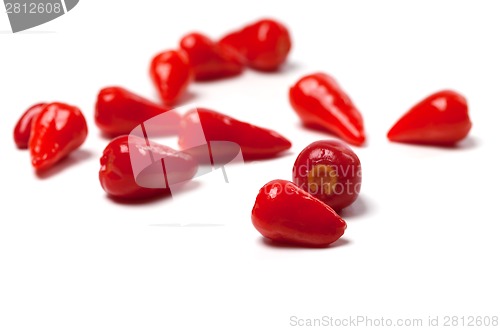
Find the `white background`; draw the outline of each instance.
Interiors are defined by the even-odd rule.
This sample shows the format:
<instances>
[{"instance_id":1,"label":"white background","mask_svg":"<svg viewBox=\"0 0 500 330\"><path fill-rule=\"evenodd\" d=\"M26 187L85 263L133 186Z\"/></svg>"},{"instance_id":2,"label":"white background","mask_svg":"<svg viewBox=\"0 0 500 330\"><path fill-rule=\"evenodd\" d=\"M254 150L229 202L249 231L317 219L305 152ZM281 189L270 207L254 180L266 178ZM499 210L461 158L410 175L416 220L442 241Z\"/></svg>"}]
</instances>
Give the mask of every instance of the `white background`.
<instances>
[{"instance_id":1,"label":"white background","mask_svg":"<svg viewBox=\"0 0 500 330\"><path fill-rule=\"evenodd\" d=\"M26 32L11 34L6 13L0 13L0 188L0 329L291 329L290 316L303 318L365 316L397 319L436 316L500 316L498 184L500 33L498 1L287 1L82 1L65 16ZM147 73L150 58L161 49L175 48L181 35L197 29L214 37L262 17L275 17L287 24L293 36L293 51L281 73L265 74L248 71L233 80L191 85L189 102L206 106L256 124L273 128L293 141L292 151L281 158L227 169L230 183L226 184L220 171L198 178L193 189L171 200L162 199L143 205L119 205L107 198L98 181L99 157L107 142L93 125L93 107L98 90L109 85L121 85L148 97L156 98ZM342 240L329 249L286 248L269 245L251 225L250 214L259 187L275 178L290 179L295 156L309 143L328 136L302 129L287 100L288 88L303 74L321 70L335 76L365 116L368 146L355 149L363 165L363 185L360 199L343 214L349 226ZM40 179L33 173L27 152L16 150L11 132L22 111L35 102L55 100L79 105L89 122L89 136L82 149ZM470 136L454 150L391 144L384 137L388 129L410 106L429 94L444 88L456 89L468 98L473 126Z\"/></svg>"}]
</instances>

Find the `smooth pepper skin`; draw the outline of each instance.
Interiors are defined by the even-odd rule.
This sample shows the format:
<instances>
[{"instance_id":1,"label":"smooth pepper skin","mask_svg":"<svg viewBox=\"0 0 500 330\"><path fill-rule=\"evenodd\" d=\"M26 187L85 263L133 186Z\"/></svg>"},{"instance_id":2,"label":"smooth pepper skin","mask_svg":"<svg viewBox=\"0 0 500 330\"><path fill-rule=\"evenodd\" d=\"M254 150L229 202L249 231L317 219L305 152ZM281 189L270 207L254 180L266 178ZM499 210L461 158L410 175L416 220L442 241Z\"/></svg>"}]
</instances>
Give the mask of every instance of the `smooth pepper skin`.
<instances>
[{"instance_id":1,"label":"smooth pepper skin","mask_svg":"<svg viewBox=\"0 0 500 330\"><path fill-rule=\"evenodd\" d=\"M252 222L254 226L263 236L276 242L315 247L325 247L338 240L344 233L347 226L345 221L331 208L294 184L285 180L273 180L262 187L257 196L252 212Z\"/></svg>"},{"instance_id":2,"label":"smooth pepper skin","mask_svg":"<svg viewBox=\"0 0 500 330\"><path fill-rule=\"evenodd\" d=\"M196 132L201 124L206 141L228 141L236 143L240 146L243 158L246 160L251 160L269 158L291 148L291 142L277 132L250 124L212 110L201 108L197 108L186 113L181 120L181 126L179 136L179 145L183 150L197 143L191 139L196 137ZM216 150L220 154L224 153L224 150Z\"/></svg>"},{"instance_id":3,"label":"smooth pepper skin","mask_svg":"<svg viewBox=\"0 0 500 330\"><path fill-rule=\"evenodd\" d=\"M331 207L337 212L350 205L357 199L361 188L362 177L360 160L351 148L344 142L337 140L321 140L312 143L305 148L298 156L293 167L293 182L302 189L305 190Z\"/></svg>"},{"instance_id":4,"label":"smooth pepper skin","mask_svg":"<svg viewBox=\"0 0 500 330\"><path fill-rule=\"evenodd\" d=\"M361 146L365 141L365 136L363 119L361 114L348 96L341 88L334 78L324 73L315 73L303 77L293 86L289 90L289 99L292 107L301 119L305 126L325 129L349 143L356 146Z\"/></svg>"},{"instance_id":5,"label":"smooth pepper skin","mask_svg":"<svg viewBox=\"0 0 500 330\"><path fill-rule=\"evenodd\" d=\"M13 135L16 146L20 149L27 149L31 132L31 128L33 120L40 112L46 105L46 103L39 103L34 105L27 109L18 121L14 129Z\"/></svg>"},{"instance_id":6,"label":"smooth pepper skin","mask_svg":"<svg viewBox=\"0 0 500 330\"><path fill-rule=\"evenodd\" d=\"M32 165L37 171L41 171L51 167L83 144L87 136L88 132L86 121L79 108L66 104L57 102L48 104L42 109L32 122L31 133L29 141L29 147Z\"/></svg>"},{"instance_id":7,"label":"smooth pepper skin","mask_svg":"<svg viewBox=\"0 0 500 330\"><path fill-rule=\"evenodd\" d=\"M244 67L242 56L233 48L223 44L217 43L213 41L205 35L198 33L190 33L182 38L180 42L180 47L187 55L196 80L199 81L204 81L218 79L238 75L242 72Z\"/></svg>"},{"instance_id":8,"label":"smooth pepper skin","mask_svg":"<svg viewBox=\"0 0 500 330\"><path fill-rule=\"evenodd\" d=\"M465 97L455 91L447 90L443 90L429 96L412 107L406 114L402 116L390 130L387 135L390 141L416 144L441 145L453 145L466 137L471 129L472 125L468 112L468 106Z\"/></svg>"},{"instance_id":9,"label":"smooth pepper skin","mask_svg":"<svg viewBox=\"0 0 500 330\"><path fill-rule=\"evenodd\" d=\"M285 61L291 49L292 45L290 34L287 28L278 21L270 19L262 19L239 30L231 33L227 35L220 40L220 44L228 45L234 48L243 55L248 66L254 69L264 71L276 71Z\"/></svg>"},{"instance_id":10,"label":"smooth pepper skin","mask_svg":"<svg viewBox=\"0 0 500 330\"><path fill-rule=\"evenodd\" d=\"M174 105L184 93L192 79L192 72L187 55L182 51L169 50L158 54L152 59L150 66L150 76L163 102L167 105Z\"/></svg>"},{"instance_id":11,"label":"smooth pepper skin","mask_svg":"<svg viewBox=\"0 0 500 330\"><path fill-rule=\"evenodd\" d=\"M114 137L121 135L128 134L136 127L147 120L170 110L170 108L154 103L132 92L121 87L105 87L99 92L95 106L95 122L99 129L107 136ZM167 126L157 128L158 133L164 132L167 133L177 131L180 121L180 115L175 115L173 111Z\"/></svg>"},{"instance_id":12,"label":"smooth pepper skin","mask_svg":"<svg viewBox=\"0 0 500 330\"><path fill-rule=\"evenodd\" d=\"M99 179L102 187L107 194L115 198L133 200L145 199L157 196L170 194L170 185L190 180L196 173L198 165L192 157L186 154L156 143L134 136L119 136L112 140L104 150L100 162ZM150 188L138 184L139 175L134 176L132 157L137 157L133 160L139 164L150 164L141 173L148 182L153 182L157 188ZM157 161L152 163L151 158Z\"/></svg>"}]
</instances>

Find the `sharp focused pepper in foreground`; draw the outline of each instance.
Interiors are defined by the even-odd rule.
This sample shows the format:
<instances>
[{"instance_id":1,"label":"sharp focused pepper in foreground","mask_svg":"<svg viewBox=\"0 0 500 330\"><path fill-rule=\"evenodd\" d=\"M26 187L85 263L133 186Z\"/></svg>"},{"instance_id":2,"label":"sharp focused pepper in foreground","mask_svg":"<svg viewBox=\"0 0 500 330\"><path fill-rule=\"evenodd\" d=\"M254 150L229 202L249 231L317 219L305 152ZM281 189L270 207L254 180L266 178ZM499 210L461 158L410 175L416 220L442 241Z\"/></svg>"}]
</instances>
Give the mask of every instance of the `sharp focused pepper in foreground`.
<instances>
[{"instance_id":1,"label":"sharp focused pepper in foreground","mask_svg":"<svg viewBox=\"0 0 500 330\"><path fill-rule=\"evenodd\" d=\"M196 173L198 165L194 159L189 155L165 146L134 136L130 135L118 137L111 141L105 149L100 160L101 167L99 173L99 179L103 190L111 196L123 199L142 199L165 194L170 194L170 186L179 183L190 180Z\"/></svg>"},{"instance_id":2,"label":"sharp focused pepper in foreground","mask_svg":"<svg viewBox=\"0 0 500 330\"><path fill-rule=\"evenodd\" d=\"M234 76L242 73L244 65L242 56L232 47L212 41L206 36L199 33L190 33L182 38L180 42L180 48L185 51L189 59L189 63L194 72L195 80L202 81L210 80Z\"/></svg>"},{"instance_id":3,"label":"sharp focused pepper in foreground","mask_svg":"<svg viewBox=\"0 0 500 330\"><path fill-rule=\"evenodd\" d=\"M182 51L176 51L172 50L157 54L152 60L150 64L150 76L161 98L166 105L174 105L181 97L184 93L192 79L192 71L186 54Z\"/></svg>"},{"instance_id":4,"label":"sharp focused pepper in foreground","mask_svg":"<svg viewBox=\"0 0 500 330\"><path fill-rule=\"evenodd\" d=\"M83 144L87 136L88 132L86 121L79 108L63 103L51 103L46 105L34 119L32 123L31 132L29 142L29 148L33 167L37 170L44 170L52 166L58 162Z\"/></svg>"},{"instance_id":5,"label":"sharp focused pepper in foreground","mask_svg":"<svg viewBox=\"0 0 500 330\"><path fill-rule=\"evenodd\" d=\"M230 33L220 40L220 44L228 45L236 49L244 58L248 66L254 69L264 71L275 71L284 63L290 51L292 45L289 31L284 25L274 20L268 19L263 19L249 25L238 31Z\"/></svg>"},{"instance_id":6,"label":"sharp focused pepper in foreground","mask_svg":"<svg viewBox=\"0 0 500 330\"><path fill-rule=\"evenodd\" d=\"M198 133L201 124L205 140L209 143L212 141L223 141L236 142L240 147L244 160L250 160L267 158L275 156L280 153L291 148L291 142L281 135L274 131L247 123L209 109L198 108L190 111L183 116L179 135L179 144L183 150L197 145ZM225 144L219 144L220 149L214 144L211 152L215 153L223 159L226 150L223 150ZM226 152L231 152L234 150L229 150Z\"/></svg>"},{"instance_id":7,"label":"sharp focused pepper in foreground","mask_svg":"<svg viewBox=\"0 0 500 330\"><path fill-rule=\"evenodd\" d=\"M257 196L252 212L252 222L256 229L265 237L274 241L285 243L318 247L324 247L338 240L344 233L347 226L344 220L331 208L291 182L283 180L273 180L261 188Z\"/></svg>"},{"instance_id":8,"label":"sharp focused pepper in foreground","mask_svg":"<svg viewBox=\"0 0 500 330\"><path fill-rule=\"evenodd\" d=\"M363 119L361 114L348 96L341 88L334 78L324 73L314 73L306 76L300 79L289 91L289 99L293 108L305 125L311 128L320 128L325 129L349 143L360 147L365 141L365 136Z\"/></svg>"},{"instance_id":9,"label":"sharp focused pepper in foreground","mask_svg":"<svg viewBox=\"0 0 500 330\"><path fill-rule=\"evenodd\" d=\"M404 115L398 121L390 130L387 135L388 139L392 141L397 142L420 144L447 145L452 145L465 138L468 134L472 126L469 116L467 102L463 96L456 92L448 90L444 90L433 94L418 103L414 106Z\"/></svg>"},{"instance_id":10,"label":"sharp focused pepper in foreground","mask_svg":"<svg viewBox=\"0 0 500 330\"><path fill-rule=\"evenodd\" d=\"M170 109L152 102L121 87L108 87L101 90L98 95L95 107L95 120L96 124L103 133L109 136L114 137L120 135L128 134L137 126L151 118L170 110ZM180 121L180 115L171 112L170 121L161 127L155 129L159 134L164 133L177 132Z\"/></svg>"},{"instance_id":11,"label":"sharp focused pepper in foreground","mask_svg":"<svg viewBox=\"0 0 500 330\"><path fill-rule=\"evenodd\" d=\"M32 106L28 109L25 112L21 117L17 123L14 129L14 133L13 134L16 145L19 149L27 149L28 147L29 140L31 133L31 129L32 123L34 119L41 111L46 105L46 103L40 103Z\"/></svg>"},{"instance_id":12,"label":"sharp focused pepper in foreground","mask_svg":"<svg viewBox=\"0 0 500 330\"><path fill-rule=\"evenodd\" d=\"M350 205L357 199L360 191L362 178L361 175L361 165L359 159L349 146L341 141L331 140L323 140L314 142L307 146L298 156L293 167L293 181L296 185L305 190L331 207L338 212Z\"/></svg>"}]
</instances>

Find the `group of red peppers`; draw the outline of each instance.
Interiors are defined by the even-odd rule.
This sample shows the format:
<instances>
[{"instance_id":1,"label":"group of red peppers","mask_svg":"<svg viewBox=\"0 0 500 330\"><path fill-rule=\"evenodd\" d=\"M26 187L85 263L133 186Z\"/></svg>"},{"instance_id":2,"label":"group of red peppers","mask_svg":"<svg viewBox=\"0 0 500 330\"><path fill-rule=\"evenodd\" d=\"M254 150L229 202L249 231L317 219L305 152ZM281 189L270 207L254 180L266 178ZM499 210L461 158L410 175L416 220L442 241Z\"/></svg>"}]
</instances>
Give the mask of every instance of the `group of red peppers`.
<instances>
[{"instance_id":1,"label":"group of red peppers","mask_svg":"<svg viewBox=\"0 0 500 330\"><path fill-rule=\"evenodd\" d=\"M191 33L181 39L178 49L165 51L154 56L150 64L150 76L164 105L157 104L120 87L106 87L99 92L95 107L95 123L105 135L114 138L103 151L99 176L103 189L113 198L130 199L147 198L161 194L170 194L169 185L190 180L197 173L198 163L196 155L188 147L197 126L201 123L206 141L230 141L239 144L244 160L270 158L291 148L291 142L277 132L247 123L209 109L196 109L181 116L171 109L178 102L192 81L207 81L238 75L247 67L262 71L277 71L285 61L291 48L290 34L285 26L274 20L265 19L251 24L216 41L199 33ZM253 224L264 237L280 242L311 246L328 246L343 235L347 223L336 213L354 202L358 196L361 183L361 167L358 156L341 140L324 140L312 143L300 153L293 167L293 182L282 180L271 181L259 191L252 213ZM37 104L28 109L19 120L14 130L14 140L19 149L29 149L33 167L38 171L44 171L61 160L84 143L88 131L85 118L78 108L67 104L55 102ZM324 73L315 73L301 78L289 91L290 104L306 127L326 131L352 145L361 146L366 141L362 115L348 96L331 76ZM453 145L466 137L471 128L466 99L456 92L446 90L434 94L419 102L397 121L387 134L389 141L431 145ZM152 118L166 112L170 113L169 122L158 128L159 133L172 132L178 134L180 151L129 134L135 127ZM131 153L148 159L163 160L152 165L159 167L143 173L146 179L161 182L156 188L146 188L138 184L138 178L134 176L131 161ZM176 166L165 167L165 159Z\"/></svg>"}]
</instances>

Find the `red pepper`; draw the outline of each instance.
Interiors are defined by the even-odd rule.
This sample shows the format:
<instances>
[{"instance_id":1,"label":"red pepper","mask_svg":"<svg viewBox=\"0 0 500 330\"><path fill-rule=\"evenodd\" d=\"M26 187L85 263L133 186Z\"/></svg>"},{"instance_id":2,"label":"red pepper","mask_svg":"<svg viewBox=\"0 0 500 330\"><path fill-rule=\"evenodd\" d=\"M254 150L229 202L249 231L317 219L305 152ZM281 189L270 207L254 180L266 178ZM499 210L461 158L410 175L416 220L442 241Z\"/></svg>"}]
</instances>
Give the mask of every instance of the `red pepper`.
<instances>
[{"instance_id":1,"label":"red pepper","mask_svg":"<svg viewBox=\"0 0 500 330\"><path fill-rule=\"evenodd\" d=\"M25 112L21 117L17 123L14 129L14 139L16 146L20 149L27 149L31 132L32 121L40 112L46 105L46 103L40 103L32 106L28 109Z\"/></svg>"},{"instance_id":2,"label":"red pepper","mask_svg":"<svg viewBox=\"0 0 500 330\"><path fill-rule=\"evenodd\" d=\"M124 199L143 199L161 195L170 194L170 185L190 180L197 172L197 162L187 154L136 136L129 135L115 138L106 147L100 160L101 167L99 173L99 179L102 187L106 193L113 197Z\"/></svg>"},{"instance_id":3,"label":"red pepper","mask_svg":"<svg viewBox=\"0 0 500 330\"><path fill-rule=\"evenodd\" d=\"M306 76L300 79L294 86L290 88L289 95L290 103L305 125L312 128L320 128L325 129L351 144L358 146L362 145L365 141L365 136L363 120L361 114L348 96L341 88L334 78L324 73L314 73Z\"/></svg>"},{"instance_id":4,"label":"red pepper","mask_svg":"<svg viewBox=\"0 0 500 330\"><path fill-rule=\"evenodd\" d=\"M214 42L204 35L199 33L190 33L182 38L180 42L180 48L185 51L189 59L189 62L193 70L196 80L201 81L210 80L238 75L243 71L243 59L239 53L232 47Z\"/></svg>"},{"instance_id":5,"label":"red pepper","mask_svg":"<svg viewBox=\"0 0 500 330\"><path fill-rule=\"evenodd\" d=\"M170 110L170 109L152 102L121 87L108 87L101 90L98 95L95 107L95 121L100 130L105 134L112 137L120 135L128 134L136 127L147 120ZM150 127L149 131L153 130L159 133L165 133L177 132L180 121L180 115L171 111L168 123L162 123L162 127Z\"/></svg>"},{"instance_id":6,"label":"red pepper","mask_svg":"<svg viewBox=\"0 0 500 330\"><path fill-rule=\"evenodd\" d=\"M296 185L305 190L331 207L338 212L350 205L357 199L361 186L361 165L359 159L349 146L341 141L331 140L323 140L314 142L309 145L298 155L293 168L293 181Z\"/></svg>"},{"instance_id":7,"label":"red pepper","mask_svg":"<svg viewBox=\"0 0 500 330\"><path fill-rule=\"evenodd\" d=\"M284 180L273 180L261 188L257 196L252 212L252 221L254 226L263 236L276 242L317 247L325 247L338 240L344 233L347 226L345 222L333 209L292 183Z\"/></svg>"},{"instance_id":8,"label":"red pepper","mask_svg":"<svg viewBox=\"0 0 500 330\"><path fill-rule=\"evenodd\" d=\"M247 160L269 158L291 148L291 142L274 131L247 123L209 109L198 108L190 111L184 115L181 121L181 127L179 135L179 144L183 150L199 144L199 138L200 122L202 127L205 140L209 142L214 141L227 141L236 143L240 146L243 158ZM219 159L227 158L222 155L227 152L231 153L234 150L223 150L227 145L223 144L212 144L212 148L211 152L217 154Z\"/></svg>"},{"instance_id":9,"label":"red pepper","mask_svg":"<svg viewBox=\"0 0 500 330\"><path fill-rule=\"evenodd\" d=\"M274 20L268 19L263 19L249 25L238 31L230 33L220 40L220 44L228 45L234 48L241 53L246 60L248 66L261 71L276 71L285 61L291 48L291 39L287 28L282 24Z\"/></svg>"},{"instance_id":10,"label":"red pepper","mask_svg":"<svg viewBox=\"0 0 500 330\"><path fill-rule=\"evenodd\" d=\"M33 167L37 170L44 170L50 167L65 157L83 144L87 136L88 131L86 121L82 113L77 107L62 103L50 103L45 106L35 118L32 123L31 134L29 141L29 148Z\"/></svg>"},{"instance_id":11,"label":"red pepper","mask_svg":"<svg viewBox=\"0 0 500 330\"><path fill-rule=\"evenodd\" d=\"M187 56L183 51L176 51L172 50L157 54L152 60L150 66L150 76L161 98L166 105L172 105L176 103L186 90L189 83L192 79L192 73Z\"/></svg>"},{"instance_id":12,"label":"red pepper","mask_svg":"<svg viewBox=\"0 0 500 330\"><path fill-rule=\"evenodd\" d=\"M472 126L468 113L467 101L463 96L456 92L448 90L444 90L431 95L418 103L414 106L402 117L398 121L390 130L387 135L388 139L395 142L399 142L421 144L444 145L452 145L465 138L468 134Z\"/></svg>"}]
</instances>

